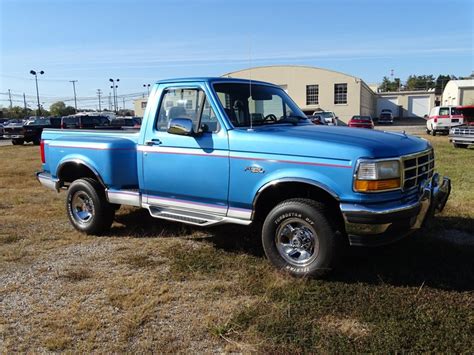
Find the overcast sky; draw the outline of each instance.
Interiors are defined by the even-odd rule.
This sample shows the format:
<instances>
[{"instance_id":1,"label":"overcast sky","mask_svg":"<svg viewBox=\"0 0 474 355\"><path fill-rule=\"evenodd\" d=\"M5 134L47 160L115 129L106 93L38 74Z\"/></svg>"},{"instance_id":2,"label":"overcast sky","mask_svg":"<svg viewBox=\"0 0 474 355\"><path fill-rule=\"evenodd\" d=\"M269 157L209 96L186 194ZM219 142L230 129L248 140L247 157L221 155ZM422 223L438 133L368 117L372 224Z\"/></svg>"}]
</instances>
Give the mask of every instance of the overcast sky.
<instances>
[{"instance_id":1,"label":"overcast sky","mask_svg":"<svg viewBox=\"0 0 474 355\"><path fill-rule=\"evenodd\" d=\"M1 48L0 71L0 105L8 106L6 91L11 88L14 100L20 100L19 94L26 93L32 106L36 94L33 77L28 73L32 69L46 71L39 81L41 100L46 106L59 99L71 99L73 94L71 80L77 80L77 94L79 98L94 97L98 88L108 95L110 90L109 77L120 78L118 95L143 92L143 85L165 78L196 76L219 76L228 72L253 66L283 64L310 65L343 72L360 77L368 83L378 82L393 69L396 77L404 79L410 74L444 74L469 75L474 68L473 35L474 2L470 0L462 1L370 1L366 0L350 1L255 0L251 1L185 0L164 1L126 0L117 1L101 0L0 0L0 42ZM80 101L79 106L95 108L95 101ZM126 106L133 106L130 99Z\"/></svg>"}]
</instances>

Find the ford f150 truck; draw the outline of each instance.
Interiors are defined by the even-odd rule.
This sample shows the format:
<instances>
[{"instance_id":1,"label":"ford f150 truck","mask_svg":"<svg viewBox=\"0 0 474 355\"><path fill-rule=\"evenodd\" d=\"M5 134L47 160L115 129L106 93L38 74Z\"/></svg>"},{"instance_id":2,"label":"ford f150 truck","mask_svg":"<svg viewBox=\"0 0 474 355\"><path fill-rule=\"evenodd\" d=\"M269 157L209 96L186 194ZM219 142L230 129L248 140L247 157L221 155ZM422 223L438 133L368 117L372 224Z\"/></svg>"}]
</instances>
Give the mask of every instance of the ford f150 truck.
<instances>
[{"instance_id":1,"label":"ford f150 truck","mask_svg":"<svg viewBox=\"0 0 474 355\"><path fill-rule=\"evenodd\" d=\"M275 266L297 276L321 276L333 268L336 262L341 259L343 244L375 246L392 242L419 228L435 210L442 210L450 193L450 180L435 173L434 151L428 141L404 134L312 124L286 93L279 87L268 83L227 78L197 78L161 81L154 85L139 132L76 130L65 131L48 129L43 132L41 144L42 171L36 174L40 183L57 191L67 189L66 205L68 218L75 228L88 234L106 233L111 226L117 205L130 205L147 209L153 217L201 226L206 226L228 223L261 226L259 230L266 255Z\"/></svg>"}]
</instances>

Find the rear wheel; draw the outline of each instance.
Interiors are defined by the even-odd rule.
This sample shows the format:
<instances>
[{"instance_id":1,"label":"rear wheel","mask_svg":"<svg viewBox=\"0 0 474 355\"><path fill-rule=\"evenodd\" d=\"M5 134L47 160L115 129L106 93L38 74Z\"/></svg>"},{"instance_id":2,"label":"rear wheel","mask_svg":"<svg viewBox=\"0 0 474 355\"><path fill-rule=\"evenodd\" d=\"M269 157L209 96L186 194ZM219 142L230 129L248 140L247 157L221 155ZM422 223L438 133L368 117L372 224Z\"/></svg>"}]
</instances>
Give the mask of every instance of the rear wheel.
<instances>
[{"instance_id":1,"label":"rear wheel","mask_svg":"<svg viewBox=\"0 0 474 355\"><path fill-rule=\"evenodd\" d=\"M274 266L291 274L298 277L322 277L333 269L340 256L341 246L337 238L339 237L326 215L323 204L307 199L290 199L279 204L268 214L263 225L262 234L262 241L265 254Z\"/></svg>"},{"instance_id":2,"label":"rear wheel","mask_svg":"<svg viewBox=\"0 0 474 355\"><path fill-rule=\"evenodd\" d=\"M68 190L66 205L67 213L70 221L76 229L87 234L98 235L102 234L108 231L113 221L115 210L111 204L107 201L103 187L95 179L85 178L74 181L71 185Z\"/></svg>"},{"instance_id":3,"label":"rear wheel","mask_svg":"<svg viewBox=\"0 0 474 355\"><path fill-rule=\"evenodd\" d=\"M24 139L12 139L12 144L15 145L23 145L24 143Z\"/></svg>"},{"instance_id":4,"label":"rear wheel","mask_svg":"<svg viewBox=\"0 0 474 355\"><path fill-rule=\"evenodd\" d=\"M40 138L37 138L33 139L33 144L36 145L40 145Z\"/></svg>"}]
</instances>

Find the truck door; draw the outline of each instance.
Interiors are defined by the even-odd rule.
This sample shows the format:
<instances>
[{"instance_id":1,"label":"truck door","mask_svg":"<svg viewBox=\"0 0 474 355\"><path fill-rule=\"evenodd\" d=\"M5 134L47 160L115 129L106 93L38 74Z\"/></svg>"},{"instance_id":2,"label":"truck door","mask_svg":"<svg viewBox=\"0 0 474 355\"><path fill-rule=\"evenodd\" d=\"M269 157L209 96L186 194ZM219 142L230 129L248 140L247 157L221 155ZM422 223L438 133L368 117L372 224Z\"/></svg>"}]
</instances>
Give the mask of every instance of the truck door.
<instances>
[{"instance_id":1,"label":"truck door","mask_svg":"<svg viewBox=\"0 0 474 355\"><path fill-rule=\"evenodd\" d=\"M138 148L142 152L143 172L144 202L154 206L160 206L220 215L226 215L228 204L229 165L229 158L227 132L220 124L213 108L206 96L204 87L174 87L163 88L160 102L152 128L148 125L144 144ZM170 120L177 118L187 118L192 120L194 130L198 131L199 124L201 133L193 136L185 136L167 133Z\"/></svg>"}]
</instances>

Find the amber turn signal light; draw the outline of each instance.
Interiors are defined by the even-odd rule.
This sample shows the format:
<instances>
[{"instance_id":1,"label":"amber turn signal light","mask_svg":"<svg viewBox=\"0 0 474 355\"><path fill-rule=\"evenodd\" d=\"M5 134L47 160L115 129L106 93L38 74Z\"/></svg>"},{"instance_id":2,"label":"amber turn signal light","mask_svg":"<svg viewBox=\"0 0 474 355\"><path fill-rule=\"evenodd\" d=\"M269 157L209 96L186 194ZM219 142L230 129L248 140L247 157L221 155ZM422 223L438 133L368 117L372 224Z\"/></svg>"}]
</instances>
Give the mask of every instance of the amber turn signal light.
<instances>
[{"instance_id":1,"label":"amber turn signal light","mask_svg":"<svg viewBox=\"0 0 474 355\"><path fill-rule=\"evenodd\" d=\"M360 192L381 191L386 190L395 189L400 187L400 181L399 177L394 179L378 180L355 180L355 190Z\"/></svg>"}]
</instances>

